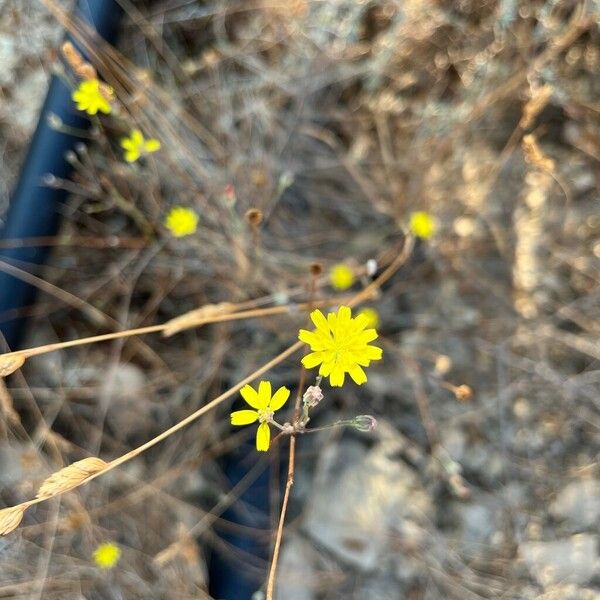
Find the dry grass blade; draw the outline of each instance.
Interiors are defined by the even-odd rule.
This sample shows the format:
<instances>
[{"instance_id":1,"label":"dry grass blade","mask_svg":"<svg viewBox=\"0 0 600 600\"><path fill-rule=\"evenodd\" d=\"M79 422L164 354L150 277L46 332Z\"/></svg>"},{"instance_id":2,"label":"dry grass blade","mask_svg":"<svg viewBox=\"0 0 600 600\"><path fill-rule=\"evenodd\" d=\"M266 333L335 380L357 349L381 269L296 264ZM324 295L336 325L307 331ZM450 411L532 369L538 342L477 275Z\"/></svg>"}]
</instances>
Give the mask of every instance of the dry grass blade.
<instances>
[{"instance_id":1,"label":"dry grass blade","mask_svg":"<svg viewBox=\"0 0 600 600\"><path fill-rule=\"evenodd\" d=\"M78 461L54 473L45 480L40 487L36 496L38 499L51 497L69 490L79 485L90 476L100 472L108 466L108 463L97 457L90 457L85 459Z\"/></svg>"},{"instance_id":2,"label":"dry grass blade","mask_svg":"<svg viewBox=\"0 0 600 600\"><path fill-rule=\"evenodd\" d=\"M6 355L0 355L0 377L5 377L11 374L18 369L23 366L26 358L24 354L8 354Z\"/></svg>"},{"instance_id":3,"label":"dry grass blade","mask_svg":"<svg viewBox=\"0 0 600 600\"><path fill-rule=\"evenodd\" d=\"M17 505L17 506L5 508L0 510L0 535L5 535L11 532L17 528L21 522L27 506Z\"/></svg>"},{"instance_id":4,"label":"dry grass blade","mask_svg":"<svg viewBox=\"0 0 600 600\"><path fill-rule=\"evenodd\" d=\"M216 304L208 304L178 316L164 324L163 336L169 337L185 329L198 326L208 322L214 317L233 312L236 308L234 304L227 302Z\"/></svg>"}]
</instances>

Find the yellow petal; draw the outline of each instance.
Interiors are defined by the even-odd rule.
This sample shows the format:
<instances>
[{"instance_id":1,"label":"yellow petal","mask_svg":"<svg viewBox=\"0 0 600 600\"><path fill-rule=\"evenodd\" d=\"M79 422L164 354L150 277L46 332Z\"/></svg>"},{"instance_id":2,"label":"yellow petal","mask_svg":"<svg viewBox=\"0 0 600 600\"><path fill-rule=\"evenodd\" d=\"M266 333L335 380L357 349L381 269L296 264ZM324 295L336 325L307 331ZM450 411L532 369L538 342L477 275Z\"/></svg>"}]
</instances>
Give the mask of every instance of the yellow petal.
<instances>
[{"instance_id":1,"label":"yellow petal","mask_svg":"<svg viewBox=\"0 0 600 600\"><path fill-rule=\"evenodd\" d=\"M367 381L367 377L363 369L360 366L356 365L349 369L349 374L350 376L356 384L361 385Z\"/></svg>"},{"instance_id":2,"label":"yellow petal","mask_svg":"<svg viewBox=\"0 0 600 600\"><path fill-rule=\"evenodd\" d=\"M136 149L130 149L132 150L128 150L124 153L124 157L126 161L130 163L134 162L139 158L140 154L138 150Z\"/></svg>"},{"instance_id":3,"label":"yellow petal","mask_svg":"<svg viewBox=\"0 0 600 600\"><path fill-rule=\"evenodd\" d=\"M366 359L373 360L380 360L382 357L382 349L375 346L367 345L364 351L364 355Z\"/></svg>"},{"instance_id":4,"label":"yellow petal","mask_svg":"<svg viewBox=\"0 0 600 600\"><path fill-rule=\"evenodd\" d=\"M310 369L315 367L319 364L323 362L323 352L313 352L309 354L302 358L302 364L305 368Z\"/></svg>"},{"instance_id":5,"label":"yellow petal","mask_svg":"<svg viewBox=\"0 0 600 600\"><path fill-rule=\"evenodd\" d=\"M275 393L272 397L269 406L272 411L276 411L282 408L287 401L290 395L290 390L285 387L280 387Z\"/></svg>"},{"instance_id":6,"label":"yellow petal","mask_svg":"<svg viewBox=\"0 0 600 600\"><path fill-rule=\"evenodd\" d=\"M251 410L239 410L231 413L230 417L232 425L238 426L251 424L257 421L259 417L258 412Z\"/></svg>"},{"instance_id":7,"label":"yellow petal","mask_svg":"<svg viewBox=\"0 0 600 600\"><path fill-rule=\"evenodd\" d=\"M261 423L257 429L256 442L256 447L258 451L268 451L270 444L270 429L268 423Z\"/></svg>"},{"instance_id":8,"label":"yellow petal","mask_svg":"<svg viewBox=\"0 0 600 600\"><path fill-rule=\"evenodd\" d=\"M340 367L336 365L331 372L330 379L330 383L332 387L339 387L343 386L345 378L345 373Z\"/></svg>"},{"instance_id":9,"label":"yellow petal","mask_svg":"<svg viewBox=\"0 0 600 600\"><path fill-rule=\"evenodd\" d=\"M258 398L257 392L250 385L246 385L239 391L242 397L252 408L257 409L261 408Z\"/></svg>"},{"instance_id":10,"label":"yellow petal","mask_svg":"<svg viewBox=\"0 0 600 600\"><path fill-rule=\"evenodd\" d=\"M329 312L331 313L328 313L327 318L328 327L334 334L335 335L337 324L337 315L334 313Z\"/></svg>"},{"instance_id":11,"label":"yellow petal","mask_svg":"<svg viewBox=\"0 0 600 600\"><path fill-rule=\"evenodd\" d=\"M103 99L99 104L98 108L102 113L106 114L110 114L111 110L111 106L109 102Z\"/></svg>"},{"instance_id":12,"label":"yellow petal","mask_svg":"<svg viewBox=\"0 0 600 600\"><path fill-rule=\"evenodd\" d=\"M259 409L264 409L268 406L271 399L271 383L268 381L262 381L259 383L258 394Z\"/></svg>"},{"instance_id":13,"label":"yellow petal","mask_svg":"<svg viewBox=\"0 0 600 600\"><path fill-rule=\"evenodd\" d=\"M323 313L317 309L311 312L310 317L317 329L328 331L329 329L327 321Z\"/></svg>"},{"instance_id":14,"label":"yellow petal","mask_svg":"<svg viewBox=\"0 0 600 600\"><path fill-rule=\"evenodd\" d=\"M137 146L143 146L144 142L144 138L142 132L138 129L133 129L130 137L133 143Z\"/></svg>"},{"instance_id":15,"label":"yellow petal","mask_svg":"<svg viewBox=\"0 0 600 600\"><path fill-rule=\"evenodd\" d=\"M145 142L144 146L144 150L149 153L157 151L161 148L161 143L159 140L155 139L150 139Z\"/></svg>"}]
</instances>

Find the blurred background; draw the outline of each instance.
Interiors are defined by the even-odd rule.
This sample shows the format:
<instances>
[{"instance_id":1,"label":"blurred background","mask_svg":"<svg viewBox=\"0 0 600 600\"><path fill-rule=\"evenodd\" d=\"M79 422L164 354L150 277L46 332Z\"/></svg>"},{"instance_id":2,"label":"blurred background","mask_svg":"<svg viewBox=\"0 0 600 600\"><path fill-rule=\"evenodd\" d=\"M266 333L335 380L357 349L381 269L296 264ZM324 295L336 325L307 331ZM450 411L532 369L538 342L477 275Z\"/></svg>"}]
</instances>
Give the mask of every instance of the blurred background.
<instances>
[{"instance_id":1,"label":"blurred background","mask_svg":"<svg viewBox=\"0 0 600 600\"><path fill-rule=\"evenodd\" d=\"M377 310L384 360L370 367L368 384L327 390L311 424L318 426L369 412L380 424L373 433L333 429L299 439L295 482L284 536L276 597L284 600L481 598L591 600L599 597L600 253L599 4L592 0L220 0L120 0L125 13L115 48L98 44L92 63L119 98L116 115L96 117L68 157L74 175L51 183L66 192L60 211L63 219L48 265L36 273L37 302L19 312L29 320L23 348L160 323L207 303L249 301L285 305L303 296L311 263L322 264L326 279L334 265L345 264L357 274L351 293L367 285L366 262L399 249L414 211L427 212L435 225L434 235L418 238L410 259L367 306ZM28 512L21 528L0 541L0 598L240 598L215 588L208 572L235 573L261 598L286 467L287 441L261 456L253 450L253 428L230 429L229 412L239 401L221 407L141 456L89 485ZM0 506L10 506L34 496L39 482L59 467L90 454L113 459L166 429L240 380L293 343L306 317L300 310L277 316L213 324L164 338L156 334L40 355L0 386ZM53 72L73 82L73 75L58 60L64 29L57 15L73 6L68 1L0 0L0 229ZM161 142L161 150L128 165L118 142L135 127ZM200 217L196 233L175 239L163 225L173 206L191 207ZM123 552L116 567L103 571L91 559L95 548L110 540ZM297 355L269 373L274 385L297 385ZM335 292L327 280L318 292L324 298ZM258 226L247 215L252 208L263 215Z\"/></svg>"}]
</instances>

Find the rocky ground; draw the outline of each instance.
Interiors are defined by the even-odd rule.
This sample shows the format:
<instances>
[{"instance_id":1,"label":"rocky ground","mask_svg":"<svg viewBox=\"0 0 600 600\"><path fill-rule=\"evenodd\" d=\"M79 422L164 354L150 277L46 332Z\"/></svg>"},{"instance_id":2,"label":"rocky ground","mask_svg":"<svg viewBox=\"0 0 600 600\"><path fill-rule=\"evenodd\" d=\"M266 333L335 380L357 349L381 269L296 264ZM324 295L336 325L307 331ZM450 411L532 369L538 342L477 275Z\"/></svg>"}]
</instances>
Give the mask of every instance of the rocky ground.
<instances>
[{"instance_id":1,"label":"rocky ground","mask_svg":"<svg viewBox=\"0 0 600 600\"><path fill-rule=\"evenodd\" d=\"M130 93L127 106L136 122L153 129L163 142L162 160L127 168L111 151L123 122L106 122L99 137L77 155L76 188L65 234L140 239L139 210L156 236L142 248L58 248L44 277L57 287L42 295L26 344L30 346L159 322L205 303L272 295L284 301L313 261L360 265L396 242L411 210L427 210L437 219L436 235L418 242L411 261L385 287L376 302L385 361L370 371L368 386L329 390L313 421L316 426L363 413L375 414L380 426L371 434L336 429L302 438L282 556L278 600L516 599L594 600L600 596L600 478L598 468L600 412L600 234L598 104L599 33L593 3L519 2L294 2L282 8L274 3L246 11L217 2L189 3L177 0L141 6L147 27L140 29L128 21L119 49L140 69L137 87L157 81L170 99L160 114ZM233 555L242 571L256 574L258 590L266 565L226 549L219 538L229 525L219 518L232 495L218 463L202 457L227 455L232 438L225 410L64 501L63 508L39 508L19 535L0 540L5 580L0 583L0 597L94 598L198 598L206 587L206 556L215 551ZM97 450L114 457L163 430L276 354L293 338L302 318L292 316L206 328L166 340L146 336L141 342L87 347L37 357L8 388L22 423L0 428L0 499L8 505L29 497L54 463ZM32 130L60 30L37 2L0 2L0 125L3 159L0 169L0 207ZM201 214L201 236L177 244L160 233L165 205L192 203ZM125 550L121 567L106 577L89 563L95 541L116 538ZM256 205L264 211L263 254L257 252L242 215ZM273 372L275 380L294 386L298 370L290 361ZM233 184L238 204L221 207L224 186ZM522 142L527 132L535 135L538 153ZM194 119L178 129L187 109Z\"/></svg>"}]
</instances>

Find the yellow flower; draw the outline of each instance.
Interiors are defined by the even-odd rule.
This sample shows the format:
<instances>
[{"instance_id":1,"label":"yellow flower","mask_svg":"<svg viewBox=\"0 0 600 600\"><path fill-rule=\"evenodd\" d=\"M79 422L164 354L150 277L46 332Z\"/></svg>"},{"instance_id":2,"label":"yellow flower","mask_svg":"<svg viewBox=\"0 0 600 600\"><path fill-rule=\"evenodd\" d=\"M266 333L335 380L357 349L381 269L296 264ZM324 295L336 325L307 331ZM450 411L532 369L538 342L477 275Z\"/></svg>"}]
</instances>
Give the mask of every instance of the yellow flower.
<instances>
[{"instance_id":1,"label":"yellow flower","mask_svg":"<svg viewBox=\"0 0 600 600\"><path fill-rule=\"evenodd\" d=\"M379 324L379 316L378 312L374 309L370 307L365 307L358 312L358 316L362 315L367 318L367 322L366 327L371 328L377 328Z\"/></svg>"},{"instance_id":2,"label":"yellow flower","mask_svg":"<svg viewBox=\"0 0 600 600\"><path fill-rule=\"evenodd\" d=\"M170 210L165 220L165 225L174 237L182 237L196 233L199 218L196 212L192 209L179 206L175 206Z\"/></svg>"},{"instance_id":3,"label":"yellow flower","mask_svg":"<svg viewBox=\"0 0 600 600\"><path fill-rule=\"evenodd\" d=\"M117 544L111 542L107 542L99 545L96 549L93 554L94 561L97 566L103 569L110 569L114 567L120 559L121 551Z\"/></svg>"},{"instance_id":4,"label":"yellow flower","mask_svg":"<svg viewBox=\"0 0 600 600\"><path fill-rule=\"evenodd\" d=\"M160 149L161 145L160 141L153 138L146 140L139 129L133 129L129 137L122 138L120 143L122 148L125 150L124 157L127 162L135 162L141 155L158 151Z\"/></svg>"},{"instance_id":5,"label":"yellow flower","mask_svg":"<svg viewBox=\"0 0 600 600\"><path fill-rule=\"evenodd\" d=\"M299 339L309 345L312 351L302 359L302 364L309 369L320 365L319 375L330 378L330 385L337 387L343 386L346 372L359 386L367 381L367 377L362 367L368 367L371 361L382 359L382 350L375 346L367 345L378 337L376 330L372 328L365 329L368 325L368 318L364 315L359 315L353 318L349 307L342 305L336 313L329 313L326 318L320 310L314 310L310 316L316 328L314 331L300 330Z\"/></svg>"},{"instance_id":6,"label":"yellow flower","mask_svg":"<svg viewBox=\"0 0 600 600\"><path fill-rule=\"evenodd\" d=\"M81 82L76 90L73 91L71 97L76 104L78 110L86 112L90 115L94 115L99 111L105 114L109 114L111 110L109 99L113 92L112 88L106 84L101 85L98 79L89 79Z\"/></svg>"},{"instance_id":7,"label":"yellow flower","mask_svg":"<svg viewBox=\"0 0 600 600\"><path fill-rule=\"evenodd\" d=\"M329 274L331 284L334 289L342 291L351 287L355 280L353 272L348 266L342 263L334 265Z\"/></svg>"},{"instance_id":8,"label":"yellow flower","mask_svg":"<svg viewBox=\"0 0 600 600\"><path fill-rule=\"evenodd\" d=\"M231 413L231 423L236 426L247 425L259 421L260 423L257 431L256 440L256 447L258 451L268 451L270 444L270 429L269 424L272 420L275 412L283 407L290 395L290 390L285 387L281 387L271 396L271 383L267 381L260 381L258 388L258 392L249 385L246 385L239 391L243 398L254 410L241 410Z\"/></svg>"},{"instance_id":9,"label":"yellow flower","mask_svg":"<svg viewBox=\"0 0 600 600\"><path fill-rule=\"evenodd\" d=\"M429 239L434 233L436 228L434 220L430 214L424 211L411 212L409 227L411 232L417 237L424 239Z\"/></svg>"}]
</instances>

